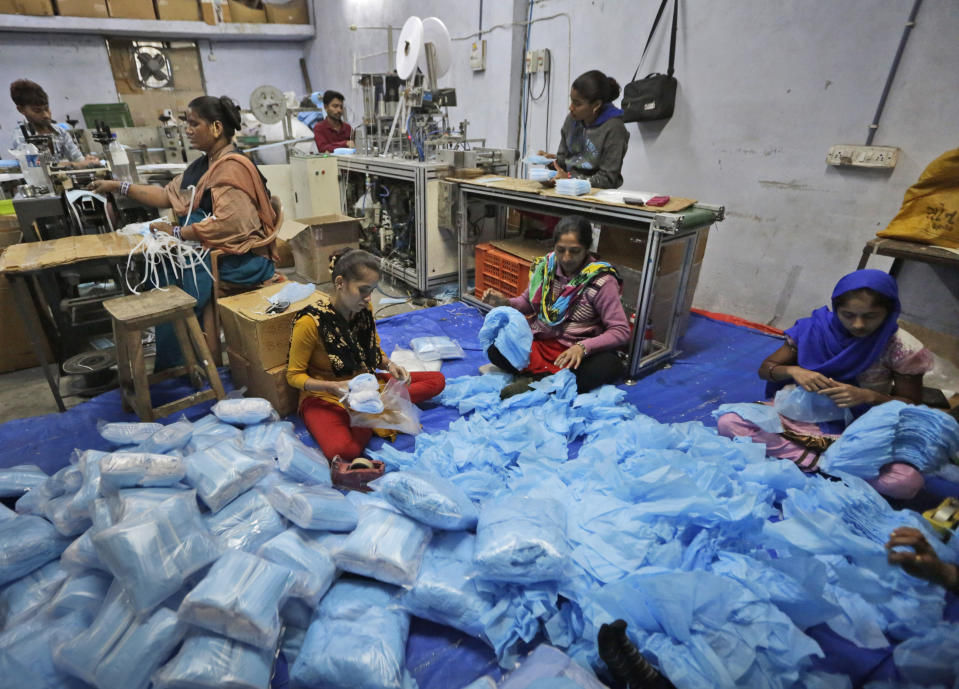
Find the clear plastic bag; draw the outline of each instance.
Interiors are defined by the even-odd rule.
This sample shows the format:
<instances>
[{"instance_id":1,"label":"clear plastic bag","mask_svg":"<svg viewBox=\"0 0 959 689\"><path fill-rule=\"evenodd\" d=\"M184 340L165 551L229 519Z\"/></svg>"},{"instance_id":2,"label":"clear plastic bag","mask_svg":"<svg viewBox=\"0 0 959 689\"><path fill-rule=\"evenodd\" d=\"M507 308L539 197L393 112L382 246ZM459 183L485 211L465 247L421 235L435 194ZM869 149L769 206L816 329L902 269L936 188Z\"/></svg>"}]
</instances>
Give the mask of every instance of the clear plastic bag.
<instances>
[{"instance_id":1,"label":"clear plastic bag","mask_svg":"<svg viewBox=\"0 0 959 689\"><path fill-rule=\"evenodd\" d=\"M187 469L186 477L188 483L196 489L199 496L212 512L216 512L252 486L272 470L273 466L272 462L252 457L233 443L224 443L192 454L185 458Z\"/></svg>"},{"instance_id":2,"label":"clear plastic bag","mask_svg":"<svg viewBox=\"0 0 959 689\"><path fill-rule=\"evenodd\" d=\"M797 421L814 423L844 420L851 421L851 416L847 417L847 411L839 407L826 395L808 391L797 385L787 385L776 393L774 400L774 406L777 412L789 419Z\"/></svg>"},{"instance_id":3,"label":"clear plastic bag","mask_svg":"<svg viewBox=\"0 0 959 689\"><path fill-rule=\"evenodd\" d=\"M0 498L19 497L28 491L37 488L49 478L47 474L36 465L18 465L12 467L0 469Z\"/></svg>"},{"instance_id":4,"label":"clear plastic bag","mask_svg":"<svg viewBox=\"0 0 959 689\"><path fill-rule=\"evenodd\" d=\"M228 638L205 632L192 632L184 641L177 655L153 675L154 689L171 689L227 687L231 689L265 689L269 686L274 658L274 647L255 648Z\"/></svg>"},{"instance_id":5,"label":"clear plastic bag","mask_svg":"<svg viewBox=\"0 0 959 689\"><path fill-rule=\"evenodd\" d=\"M423 337L410 339L410 347L415 354L421 359L425 361L462 358L465 356L464 351L458 343L447 336L427 336Z\"/></svg>"},{"instance_id":6,"label":"clear plastic bag","mask_svg":"<svg viewBox=\"0 0 959 689\"><path fill-rule=\"evenodd\" d=\"M348 382L347 407L353 411L368 414L381 414L384 408L384 404L380 397L379 380L371 373L363 373L354 377Z\"/></svg>"},{"instance_id":7,"label":"clear plastic bag","mask_svg":"<svg viewBox=\"0 0 959 689\"><path fill-rule=\"evenodd\" d=\"M334 558L341 569L399 586L411 586L415 581L423 555L432 534L431 529L408 517L395 511L372 504L362 504L359 509L359 520L355 528L334 553Z\"/></svg>"},{"instance_id":8,"label":"clear plastic bag","mask_svg":"<svg viewBox=\"0 0 959 689\"><path fill-rule=\"evenodd\" d=\"M219 400L210 410L222 421L236 425L250 425L272 420L279 419L278 415L268 400L261 398L251 397Z\"/></svg>"},{"instance_id":9,"label":"clear plastic bag","mask_svg":"<svg viewBox=\"0 0 959 689\"><path fill-rule=\"evenodd\" d=\"M497 601L495 596L478 589L473 577L475 569L472 561L475 537L467 532L443 532L434 535L426 552L417 578L411 589L400 594L397 602L412 615L444 625L453 627L478 638L484 638L483 618L491 611Z\"/></svg>"},{"instance_id":10,"label":"clear plastic bag","mask_svg":"<svg viewBox=\"0 0 959 689\"><path fill-rule=\"evenodd\" d=\"M216 561L202 581L185 597L178 610L179 619L194 625L257 647L275 647L281 629L279 610L294 583L290 570L246 552L231 550Z\"/></svg>"},{"instance_id":11,"label":"clear plastic bag","mask_svg":"<svg viewBox=\"0 0 959 689\"><path fill-rule=\"evenodd\" d=\"M82 483L70 502L70 512L78 516L90 516L93 503L101 495L101 483L100 462L107 453L94 450L88 450L80 454L77 464L82 476Z\"/></svg>"},{"instance_id":12,"label":"clear plastic bag","mask_svg":"<svg viewBox=\"0 0 959 689\"><path fill-rule=\"evenodd\" d=\"M316 618L309 626L300 651L290 671L291 683L296 686L330 689L404 689L406 650L409 627L409 615L391 605L395 589L373 582L354 580L340 580L321 601Z\"/></svg>"},{"instance_id":13,"label":"clear plastic bag","mask_svg":"<svg viewBox=\"0 0 959 689\"><path fill-rule=\"evenodd\" d=\"M85 633L59 646L54 652L55 662L60 668L90 685L95 685L95 674L97 666L130 625L135 621L136 614L128 596L119 582L113 582L92 623Z\"/></svg>"},{"instance_id":14,"label":"clear plastic bag","mask_svg":"<svg viewBox=\"0 0 959 689\"><path fill-rule=\"evenodd\" d=\"M146 441L155 433L163 428L163 424L151 422L106 422L102 420L97 422L97 430L104 439L118 446L131 445L137 445Z\"/></svg>"},{"instance_id":15,"label":"clear plastic bag","mask_svg":"<svg viewBox=\"0 0 959 689\"><path fill-rule=\"evenodd\" d=\"M53 649L61 644L84 634L89 624L89 617L81 612L74 612L58 618L42 612L5 631L0 636L0 675L3 679L4 689L82 689L78 683L54 664Z\"/></svg>"},{"instance_id":16,"label":"clear plastic bag","mask_svg":"<svg viewBox=\"0 0 959 689\"><path fill-rule=\"evenodd\" d=\"M206 516L207 525L224 548L244 550L248 552L255 552L260 546L285 530L286 525L284 520L271 505L264 494L255 489L251 489L238 497L218 512Z\"/></svg>"},{"instance_id":17,"label":"clear plastic bag","mask_svg":"<svg viewBox=\"0 0 959 689\"><path fill-rule=\"evenodd\" d=\"M535 689L553 687L557 689L571 687L586 689L606 689L606 685L599 681L593 673L580 665L567 655L554 647L543 644L539 646L522 661L520 666L500 683L500 689ZM551 679L556 683L549 683Z\"/></svg>"},{"instance_id":18,"label":"clear plastic bag","mask_svg":"<svg viewBox=\"0 0 959 689\"><path fill-rule=\"evenodd\" d=\"M99 558L110 571L126 587L139 613L148 611L175 593L191 575L212 562L221 554L221 547L207 527L197 508L194 491L184 491L179 495L163 501L147 512L134 514L94 535L92 540Z\"/></svg>"},{"instance_id":19,"label":"clear plastic bag","mask_svg":"<svg viewBox=\"0 0 959 689\"><path fill-rule=\"evenodd\" d=\"M84 611L93 614L99 609L108 592L112 579L106 572L88 570L83 572L72 574L62 585L50 601L50 611L56 615L62 615L72 611Z\"/></svg>"},{"instance_id":20,"label":"clear plastic bag","mask_svg":"<svg viewBox=\"0 0 959 689\"><path fill-rule=\"evenodd\" d=\"M169 487L152 487L150 488L128 488L119 490L114 494L96 502L95 505L102 502L109 509L109 523L104 525L110 525L138 513L150 510L157 505L173 497L183 497L184 489Z\"/></svg>"},{"instance_id":21,"label":"clear plastic bag","mask_svg":"<svg viewBox=\"0 0 959 689\"><path fill-rule=\"evenodd\" d=\"M411 372L419 372L440 371L442 366L442 360L439 359L430 361L420 359L412 350L399 347L395 347L390 356L390 360L396 364Z\"/></svg>"},{"instance_id":22,"label":"clear plastic bag","mask_svg":"<svg viewBox=\"0 0 959 689\"><path fill-rule=\"evenodd\" d=\"M356 507L338 490L325 486L315 486L278 482L267 490L269 501L278 512L298 526L305 529L328 531L351 531L356 526L358 517Z\"/></svg>"},{"instance_id":23,"label":"clear plastic bag","mask_svg":"<svg viewBox=\"0 0 959 689\"><path fill-rule=\"evenodd\" d=\"M315 606L333 583L336 575L336 566L331 554L321 546L305 542L293 528L276 536L262 546L257 553L260 557L289 569L293 573L294 583L291 594L303 600L310 606Z\"/></svg>"},{"instance_id":24,"label":"clear plastic bag","mask_svg":"<svg viewBox=\"0 0 959 689\"><path fill-rule=\"evenodd\" d=\"M390 472L371 482L369 486L402 513L433 528L448 530L467 530L475 528L478 516L476 508L468 496L458 487L449 481L434 474L413 470Z\"/></svg>"},{"instance_id":25,"label":"clear plastic bag","mask_svg":"<svg viewBox=\"0 0 959 689\"><path fill-rule=\"evenodd\" d=\"M347 408L351 425L355 427L364 427L381 429L394 430L416 436L422 429L420 422L420 410L410 399L407 386L394 378L390 378L379 395L384 407L384 412L377 414L362 413Z\"/></svg>"},{"instance_id":26,"label":"clear plastic bag","mask_svg":"<svg viewBox=\"0 0 959 689\"><path fill-rule=\"evenodd\" d=\"M268 454L275 458L277 443L280 437L293 434L293 423L285 421L266 422L246 427L243 431L243 444L246 449Z\"/></svg>"},{"instance_id":27,"label":"clear plastic bag","mask_svg":"<svg viewBox=\"0 0 959 689\"><path fill-rule=\"evenodd\" d=\"M186 419L163 426L146 440L136 446L135 451L152 454L167 454L174 450L184 449L192 437L193 431L193 424Z\"/></svg>"},{"instance_id":28,"label":"clear plastic bag","mask_svg":"<svg viewBox=\"0 0 959 689\"><path fill-rule=\"evenodd\" d=\"M48 477L36 487L29 490L19 498L15 504L15 511L20 514L28 514L43 515L49 501L66 493L75 493L82 484L83 478L78 467L72 464L62 468L52 475Z\"/></svg>"},{"instance_id":29,"label":"clear plastic bag","mask_svg":"<svg viewBox=\"0 0 959 689\"><path fill-rule=\"evenodd\" d=\"M562 504L554 500L509 495L491 500L483 505L478 520L474 559L479 574L482 578L519 583L532 583L562 579L570 549L566 539L566 514Z\"/></svg>"},{"instance_id":30,"label":"clear plastic bag","mask_svg":"<svg viewBox=\"0 0 959 689\"><path fill-rule=\"evenodd\" d=\"M49 562L59 557L69 544L71 540L64 537L45 519L32 515L20 515L15 518L0 521L0 586L23 577Z\"/></svg>"},{"instance_id":31,"label":"clear plastic bag","mask_svg":"<svg viewBox=\"0 0 959 689\"><path fill-rule=\"evenodd\" d=\"M220 443L238 439L242 442L242 430L230 424L221 421L212 413L194 422L193 434L189 443L185 446L184 451L187 455Z\"/></svg>"},{"instance_id":32,"label":"clear plastic bag","mask_svg":"<svg viewBox=\"0 0 959 689\"><path fill-rule=\"evenodd\" d=\"M11 583L0 591L0 630L16 625L49 601L67 579L68 573L57 561L53 561L31 573Z\"/></svg>"},{"instance_id":33,"label":"clear plastic bag","mask_svg":"<svg viewBox=\"0 0 959 689\"><path fill-rule=\"evenodd\" d=\"M96 686L101 688L146 689L150 686L151 674L168 658L183 636L186 627L179 622L175 612L162 606L145 619L139 619L130 626L97 666L95 673Z\"/></svg>"},{"instance_id":34,"label":"clear plastic bag","mask_svg":"<svg viewBox=\"0 0 959 689\"><path fill-rule=\"evenodd\" d=\"M87 529L91 523L90 518L84 514L77 515L72 509L75 494L65 494L47 502L44 507L44 515L54 525L58 532L64 536L70 537L78 535Z\"/></svg>"},{"instance_id":35,"label":"clear plastic bag","mask_svg":"<svg viewBox=\"0 0 959 689\"><path fill-rule=\"evenodd\" d=\"M319 449L307 446L292 435L284 434L277 439L277 466L280 471L293 480L299 483L328 486L332 485L329 461Z\"/></svg>"},{"instance_id":36,"label":"clear plastic bag","mask_svg":"<svg viewBox=\"0 0 959 689\"><path fill-rule=\"evenodd\" d=\"M186 476L186 465L182 458L172 455L118 451L102 457L99 462L100 482L114 489L134 487L164 487L176 484Z\"/></svg>"}]
</instances>

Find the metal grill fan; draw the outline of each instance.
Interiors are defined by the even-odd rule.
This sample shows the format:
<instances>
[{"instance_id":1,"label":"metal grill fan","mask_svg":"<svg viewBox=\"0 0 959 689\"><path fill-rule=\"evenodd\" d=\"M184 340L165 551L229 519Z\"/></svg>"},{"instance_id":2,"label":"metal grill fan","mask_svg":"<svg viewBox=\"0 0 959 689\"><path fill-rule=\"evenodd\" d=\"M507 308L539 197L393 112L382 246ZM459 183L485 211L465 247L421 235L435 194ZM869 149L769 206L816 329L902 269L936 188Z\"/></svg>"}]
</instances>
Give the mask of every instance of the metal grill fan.
<instances>
[{"instance_id":1,"label":"metal grill fan","mask_svg":"<svg viewBox=\"0 0 959 689\"><path fill-rule=\"evenodd\" d=\"M162 49L152 46L137 46L133 53L137 76L140 83L144 88L164 88L172 86L173 82L172 68L168 58Z\"/></svg>"}]
</instances>

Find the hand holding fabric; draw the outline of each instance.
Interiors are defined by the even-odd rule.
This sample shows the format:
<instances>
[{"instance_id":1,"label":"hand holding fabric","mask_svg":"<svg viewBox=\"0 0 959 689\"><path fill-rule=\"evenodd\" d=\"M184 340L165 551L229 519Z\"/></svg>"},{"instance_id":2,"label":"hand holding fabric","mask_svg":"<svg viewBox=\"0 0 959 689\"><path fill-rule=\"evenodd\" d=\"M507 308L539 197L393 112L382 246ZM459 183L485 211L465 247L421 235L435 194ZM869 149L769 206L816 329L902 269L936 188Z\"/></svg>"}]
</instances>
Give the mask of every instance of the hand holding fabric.
<instances>
[{"instance_id":1,"label":"hand holding fabric","mask_svg":"<svg viewBox=\"0 0 959 689\"><path fill-rule=\"evenodd\" d=\"M812 392L818 392L827 388L834 387L837 383L830 378L820 373L796 366L797 367L793 367L792 376L796 383L806 390Z\"/></svg>"},{"instance_id":2,"label":"hand holding fabric","mask_svg":"<svg viewBox=\"0 0 959 689\"><path fill-rule=\"evenodd\" d=\"M820 394L826 395L840 408L854 407L863 404L873 404L876 400L874 392L853 385L834 382L832 386L820 390Z\"/></svg>"},{"instance_id":3,"label":"hand holding fabric","mask_svg":"<svg viewBox=\"0 0 959 689\"><path fill-rule=\"evenodd\" d=\"M405 368L397 364L392 361L388 361L387 369L391 376L392 376L404 384L409 384L410 380L410 374Z\"/></svg>"},{"instance_id":4,"label":"hand holding fabric","mask_svg":"<svg viewBox=\"0 0 959 689\"><path fill-rule=\"evenodd\" d=\"M959 585L959 567L941 561L920 530L910 527L900 527L893 531L885 547L888 551L887 558L890 563L900 565L905 571L913 576L927 580L953 590ZM913 548L912 552L892 549L900 546Z\"/></svg>"}]
</instances>

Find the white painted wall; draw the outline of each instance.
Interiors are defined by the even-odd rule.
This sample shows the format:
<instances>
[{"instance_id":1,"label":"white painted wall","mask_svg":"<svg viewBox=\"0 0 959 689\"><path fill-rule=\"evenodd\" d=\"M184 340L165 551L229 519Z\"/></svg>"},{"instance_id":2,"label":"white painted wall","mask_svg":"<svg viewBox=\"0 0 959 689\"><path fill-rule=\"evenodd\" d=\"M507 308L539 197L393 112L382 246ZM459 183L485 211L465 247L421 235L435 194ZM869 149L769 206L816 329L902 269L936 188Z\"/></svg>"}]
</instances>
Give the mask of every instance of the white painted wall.
<instances>
[{"instance_id":1,"label":"white painted wall","mask_svg":"<svg viewBox=\"0 0 959 689\"><path fill-rule=\"evenodd\" d=\"M104 39L98 37L2 32L0 36L0 72L3 76L0 93L0 157L9 157L7 153L17 122L22 119L9 97L9 84L19 78L27 78L39 83L49 93L52 116L59 121L65 121L68 115L81 121L81 106L88 103L108 103L117 101L117 94L109 63Z\"/></svg>"},{"instance_id":2,"label":"white painted wall","mask_svg":"<svg viewBox=\"0 0 959 689\"><path fill-rule=\"evenodd\" d=\"M300 58L305 56L306 45L299 42L214 42L202 40L198 42L207 94L217 96L228 95L244 108L249 108L249 96L257 86L268 84L276 87L283 91L293 91L300 97L306 90L299 63Z\"/></svg>"},{"instance_id":3,"label":"white painted wall","mask_svg":"<svg viewBox=\"0 0 959 689\"><path fill-rule=\"evenodd\" d=\"M863 143L913 0L852 0L806 3L760 0L711 0L682 2L675 72L680 84L675 117L665 124L628 125L632 137L624 167L625 187L691 197L727 206L727 219L711 234L695 305L785 327L826 300L837 278L856 267L864 242L893 218L904 192L930 160L957 145L956 116L959 111L959 4L948 0L929 0L923 4L903 58L874 143L902 147L900 165L891 173L831 168L823 162L830 144ZM655 0L544 0L535 5L533 18L566 11L574 15L571 60L573 77L591 68L601 69L625 84L631 77L658 4ZM566 27L556 21L532 25L531 47L555 49L555 85L566 84ZM643 72L665 71L668 27L663 27L650 52L658 47L657 60L648 61ZM540 147L545 127L545 107L532 105L530 140ZM553 99L551 144L555 149L565 104L562 97ZM889 264L873 259L878 268Z\"/></svg>"}]
</instances>

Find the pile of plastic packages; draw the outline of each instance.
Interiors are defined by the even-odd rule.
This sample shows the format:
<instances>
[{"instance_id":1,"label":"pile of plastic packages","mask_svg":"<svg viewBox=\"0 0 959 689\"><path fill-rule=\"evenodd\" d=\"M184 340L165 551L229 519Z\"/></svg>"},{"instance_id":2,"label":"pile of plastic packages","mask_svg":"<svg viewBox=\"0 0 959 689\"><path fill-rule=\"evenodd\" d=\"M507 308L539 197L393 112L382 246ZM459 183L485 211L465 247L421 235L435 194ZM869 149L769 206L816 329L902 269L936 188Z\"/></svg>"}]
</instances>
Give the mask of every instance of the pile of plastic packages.
<instances>
[{"instance_id":1,"label":"pile of plastic packages","mask_svg":"<svg viewBox=\"0 0 959 689\"><path fill-rule=\"evenodd\" d=\"M585 668L600 668L594 641L600 624L624 617L634 641L677 687L849 687L848 678L812 669L821 648L803 630L822 623L861 648L885 648L895 639L898 669L923 685L943 684L959 670L939 649L958 638L955 625L942 624L942 591L887 565L882 545L893 527L922 524L915 513L894 511L861 479L836 472L841 482L805 476L791 463L765 460L762 446L726 440L700 424L661 424L636 412L612 386L577 397L574 377L566 371L535 383L532 391L501 402L498 394L507 377L495 374L450 380L440 400L464 414L444 431L420 434L409 454L388 446L373 454L392 469L365 494L332 489L326 457L299 440L263 399L224 400L201 420L159 424L104 423L99 433L118 447L114 452L78 451L70 464L50 477L29 466L0 471L0 496L20 495L15 511L0 510L0 676L10 688L267 687L277 652L287 657L292 687L413 689L405 658L411 615L461 630L487 642L505 667L514 666L522 642L549 642L579 662L545 647L526 662L526 677L563 677L549 686L601 687ZM520 669L498 685L504 689L531 688ZM483 677L473 687L497 686ZM956 555L937 542L944 558Z\"/></svg>"}]
</instances>

